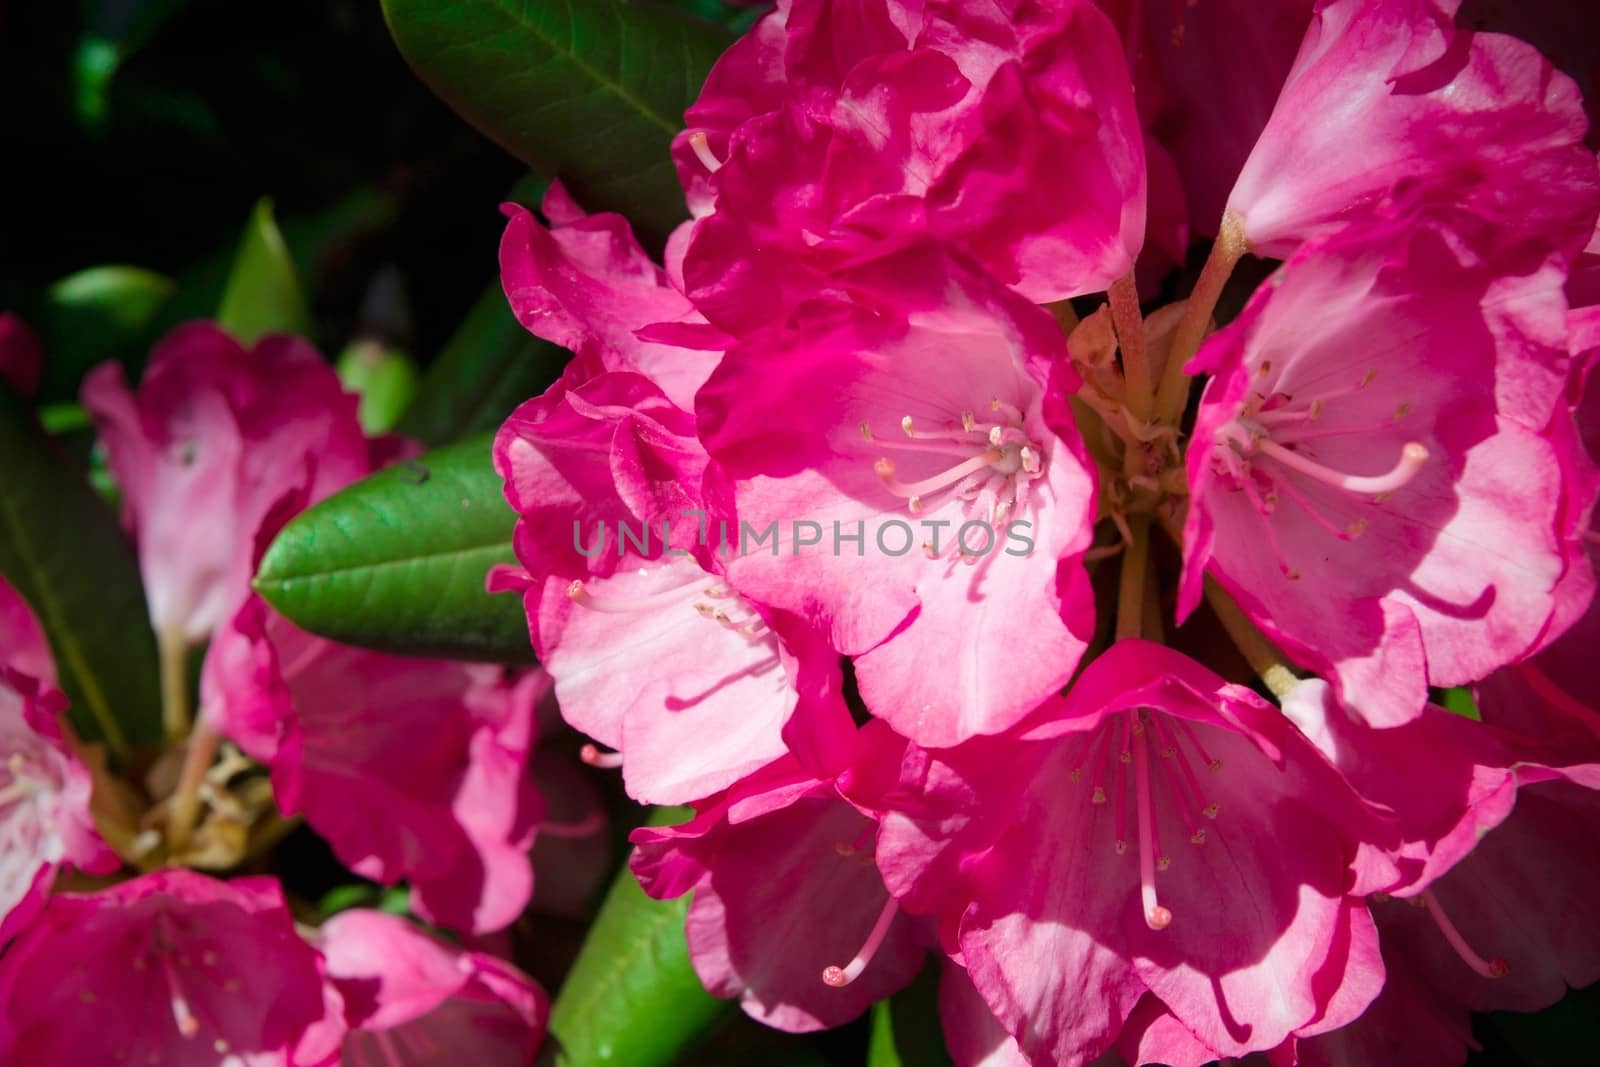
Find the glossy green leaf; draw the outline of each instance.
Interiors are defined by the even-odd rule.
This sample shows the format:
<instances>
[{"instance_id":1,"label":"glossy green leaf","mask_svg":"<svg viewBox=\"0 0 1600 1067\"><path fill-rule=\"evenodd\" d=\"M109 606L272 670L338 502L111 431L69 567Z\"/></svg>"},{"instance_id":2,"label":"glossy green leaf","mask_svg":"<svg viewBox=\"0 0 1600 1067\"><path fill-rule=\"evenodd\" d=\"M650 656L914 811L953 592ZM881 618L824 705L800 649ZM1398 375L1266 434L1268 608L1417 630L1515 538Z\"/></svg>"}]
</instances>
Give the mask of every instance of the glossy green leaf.
<instances>
[{"instance_id":1,"label":"glossy green leaf","mask_svg":"<svg viewBox=\"0 0 1600 1067\"><path fill-rule=\"evenodd\" d=\"M867 1067L950 1067L952 1061L944 1045L938 1006L939 961L931 959L914 981L890 999L876 1003L872 1008Z\"/></svg>"},{"instance_id":2,"label":"glossy green leaf","mask_svg":"<svg viewBox=\"0 0 1600 1067\"><path fill-rule=\"evenodd\" d=\"M402 462L342 490L292 519L269 547L258 570L255 587L276 609L306 630L343 642L397 653L509 662L533 661L520 597L484 592L485 575L493 565L516 562L510 545L515 516L506 503L490 458L491 438L484 436Z\"/></svg>"},{"instance_id":3,"label":"glossy green leaf","mask_svg":"<svg viewBox=\"0 0 1600 1067\"><path fill-rule=\"evenodd\" d=\"M378 435L392 430L403 413L410 405L417 391L418 373L415 364L405 353L390 349L375 341L363 340L351 344L341 355L335 368L344 387L359 396L358 418L363 429L368 435Z\"/></svg>"},{"instance_id":4,"label":"glossy green leaf","mask_svg":"<svg viewBox=\"0 0 1600 1067\"><path fill-rule=\"evenodd\" d=\"M424 81L470 123L536 170L560 177L576 198L590 210L617 210L629 216L641 234L659 244L686 212L668 148L713 62L732 40L732 33L683 11L644 0L382 0L385 14L398 48Z\"/></svg>"},{"instance_id":5,"label":"glossy green leaf","mask_svg":"<svg viewBox=\"0 0 1600 1067\"><path fill-rule=\"evenodd\" d=\"M255 205L237 249L217 314L217 321L243 343L252 344L264 334L283 332L309 335L312 326L309 310L292 255L275 220L271 199L264 198Z\"/></svg>"},{"instance_id":6,"label":"glossy green leaf","mask_svg":"<svg viewBox=\"0 0 1600 1067\"><path fill-rule=\"evenodd\" d=\"M416 399L400 423L400 431L431 445L444 444L467 435L494 431L519 403L539 394L558 377L570 353L530 334L515 320L497 282L486 290L423 377Z\"/></svg>"},{"instance_id":7,"label":"glossy green leaf","mask_svg":"<svg viewBox=\"0 0 1600 1067\"><path fill-rule=\"evenodd\" d=\"M552 1007L549 1031L557 1045L556 1063L569 1067L615 1064L631 1067L657 1067L675 1062L679 1053L699 1039L731 1008L731 1002L714 999L702 986L691 965L683 928L690 897L658 902L647 896L626 867L618 874ZM692 813L681 809L659 809L651 820L653 826L683 821Z\"/></svg>"},{"instance_id":8,"label":"glossy green leaf","mask_svg":"<svg viewBox=\"0 0 1600 1067\"><path fill-rule=\"evenodd\" d=\"M103 361L115 359L131 364L139 363L158 331L160 314L176 292L176 282L164 276L135 266L109 265L86 269L59 280L48 288L38 314L37 323L47 355L41 394L47 400L74 400L78 384L86 370Z\"/></svg>"},{"instance_id":9,"label":"glossy green leaf","mask_svg":"<svg viewBox=\"0 0 1600 1067\"><path fill-rule=\"evenodd\" d=\"M160 738L160 704L155 643L149 624L135 555L114 514L99 499L85 477L41 431L29 410L8 389L0 389L0 570L31 605L50 639L61 687L70 700L69 716L74 727L83 738L104 741L114 754Z\"/></svg>"}]
</instances>

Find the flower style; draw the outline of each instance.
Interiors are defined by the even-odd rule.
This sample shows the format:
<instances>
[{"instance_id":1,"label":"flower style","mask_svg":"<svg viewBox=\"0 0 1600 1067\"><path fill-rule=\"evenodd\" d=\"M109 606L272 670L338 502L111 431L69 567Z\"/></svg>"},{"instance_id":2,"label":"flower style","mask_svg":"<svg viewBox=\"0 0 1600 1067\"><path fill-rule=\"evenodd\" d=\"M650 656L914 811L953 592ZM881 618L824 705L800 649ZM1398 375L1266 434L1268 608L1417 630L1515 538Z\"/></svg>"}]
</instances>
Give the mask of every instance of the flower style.
<instances>
[{"instance_id":1,"label":"flower style","mask_svg":"<svg viewBox=\"0 0 1600 1067\"><path fill-rule=\"evenodd\" d=\"M420 1067L447 1059L489 1065L530 1063L543 1037L548 1013L548 1000L537 984L506 962L482 953L461 951L434 939L403 918L377 911L358 909L338 913L318 928L316 942L325 957L328 978L341 995L349 1028L339 1060L346 1067Z\"/></svg>"},{"instance_id":2,"label":"flower style","mask_svg":"<svg viewBox=\"0 0 1600 1067\"><path fill-rule=\"evenodd\" d=\"M43 907L60 868L68 866L99 875L115 868L117 859L100 837L89 810L91 776L70 745L63 716L66 700L55 688L55 668L46 639L25 600L0 576L0 760L0 839L5 843L0 868L0 947L28 925Z\"/></svg>"},{"instance_id":3,"label":"flower style","mask_svg":"<svg viewBox=\"0 0 1600 1067\"><path fill-rule=\"evenodd\" d=\"M247 877L224 883L189 871L167 869L92 893L55 895L39 918L0 959L0 1058L9 1063L161 1063L196 1067L230 1061L274 1067L321 1067L336 1063L344 1028L338 996L325 984L321 956L300 938L275 880Z\"/></svg>"}]
</instances>

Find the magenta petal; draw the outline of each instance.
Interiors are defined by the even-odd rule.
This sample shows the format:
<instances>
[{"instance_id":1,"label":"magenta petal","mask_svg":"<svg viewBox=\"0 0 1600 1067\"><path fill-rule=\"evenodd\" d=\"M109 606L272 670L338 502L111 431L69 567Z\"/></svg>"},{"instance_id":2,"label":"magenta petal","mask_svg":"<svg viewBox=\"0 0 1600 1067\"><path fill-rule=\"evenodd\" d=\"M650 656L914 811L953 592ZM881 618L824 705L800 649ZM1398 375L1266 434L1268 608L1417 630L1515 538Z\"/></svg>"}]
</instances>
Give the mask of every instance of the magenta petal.
<instances>
[{"instance_id":1,"label":"magenta petal","mask_svg":"<svg viewBox=\"0 0 1600 1067\"><path fill-rule=\"evenodd\" d=\"M156 346L137 391L128 389L118 364L98 366L84 381L81 400L95 421L123 499L125 520L135 534L152 621L159 631L178 631L191 644L204 641L230 618L246 598L254 569L257 528L289 496L305 506L369 472L369 451L356 418L356 397L344 392L336 375L303 340L270 336L247 350L210 322L179 326Z\"/></svg>"},{"instance_id":2,"label":"magenta petal","mask_svg":"<svg viewBox=\"0 0 1600 1067\"><path fill-rule=\"evenodd\" d=\"M223 636L208 690L208 715L250 755L270 765L277 802L287 814L302 813L344 862L365 876L388 883L410 882L419 914L442 924L475 932L503 928L516 918L532 894L532 877L527 855L543 805L526 773L535 692L492 667L386 656L306 635L253 599ZM249 651L226 649L245 642Z\"/></svg>"},{"instance_id":3,"label":"magenta petal","mask_svg":"<svg viewBox=\"0 0 1600 1067\"><path fill-rule=\"evenodd\" d=\"M1371 204L1408 188L1481 217L1508 233L1531 233L1572 255L1588 238L1599 194L1592 154L1582 144L1587 122L1576 86L1526 43L1502 35L1455 32L1451 18L1456 4L1447 0L1338 0L1320 5L1273 112L1227 203L1241 217L1248 240L1261 254L1282 257L1327 225L1364 213Z\"/></svg>"},{"instance_id":4,"label":"magenta petal","mask_svg":"<svg viewBox=\"0 0 1600 1067\"><path fill-rule=\"evenodd\" d=\"M1554 261L1487 260L1458 232L1406 214L1307 245L1259 292L1238 320L1206 341L1196 365L1218 371L1202 401L1188 460L1192 498L1186 542L1185 608L1194 601L1203 564L1264 630L1302 662L1331 677L1345 701L1377 724L1398 724L1420 712L1426 684L1453 685L1484 676L1536 644L1556 609L1568 552L1555 536L1562 508L1562 463L1543 430L1565 386L1567 361L1559 269Z\"/></svg>"},{"instance_id":5,"label":"magenta petal","mask_svg":"<svg viewBox=\"0 0 1600 1067\"><path fill-rule=\"evenodd\" d=\"M430 937L402 917L359 909L339 913L320 926L317 941L326 958L328 977L342 995L351 1029L340 1053L345 1067L424 1067L446 1048L451 1056L486 1065L530 1062L543 1038L549 1003L539 986L509 964L486 954L462 951Z\"/></svg>"},{"instance_id":6,"label":"magenta petal","mask_svg":"<svg viewBox=\"0 0 1600 1067\"><path fill-rule=\"evenodd\" d=\"M267 1067L328 1067L338 1061L338 1046L344 1032L338 997L324 986L322 957L300 937L275 880L245 877L225 883L181 869L150 874L94 893L56 895L37 922L0 959L0 1060L18 1064L213 1063L228 1053Z\"/></svg>"}]
</instances>

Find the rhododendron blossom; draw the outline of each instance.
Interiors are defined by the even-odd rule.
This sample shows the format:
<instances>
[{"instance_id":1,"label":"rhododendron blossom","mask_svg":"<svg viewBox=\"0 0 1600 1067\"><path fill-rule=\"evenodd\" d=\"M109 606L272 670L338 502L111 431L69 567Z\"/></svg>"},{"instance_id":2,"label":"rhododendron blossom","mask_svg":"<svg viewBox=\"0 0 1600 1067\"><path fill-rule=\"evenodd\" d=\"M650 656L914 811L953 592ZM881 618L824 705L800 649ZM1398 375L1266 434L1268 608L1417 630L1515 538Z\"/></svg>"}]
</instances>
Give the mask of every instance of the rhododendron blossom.
<instances>
[{"instance_id":1,"label":"rhododendron blossom","mask_svg":"<svg viewBox=\"0 0 1600 1067\"><path fill-rule=\"evenodd\" d=\"M714 68L673 146L692 219L673 234L658 269L610 218L583 216L558 189L538 218L515 210L501 250L504 287L523 324L577 353L563 380L504 425L496 455L517 531L528 623L571 722L614 747L634 796L694 803L684 826L638 831L633 868L652 896L692 891L689 949L706 987L782 1030L837 1025L906 980L912 947L943 954L946 1044L961 1063L1086 1063L1113 1048L1131 1062L1198 1063L1257 1052L1311 1059L1400 1040L1426 1062L1449 1063L1468 1047L1464 1010L1536 1009L1596 975L1600 954L1585 936L1558 948L1563 876L1517 910L1541 935L1506 951L1498 885L1521 857L1582 852L1564 836L1593 822L1597 715L1583 640L1594 617L1592 351L1600 346L1592 258L1600 179L1577 86L1525 41L1456 21L1452 0L1056 4L785 0L757 22ZM839 669L856 734L801 684ZM1393 946L1413 924L1431 947L1427 970ZM781 675L728 635L779 643ZM1211 240L1199 273L1181 274L1191 233ZM714 639L696 630L696 612L724 625Z\"/></svg>"},{"instance_id":2,"label":"rhododendron blossom","mask_svg":"<svg viewBox=\"0 0 1600 1067\"><path fill-rule=\"evenodd\" d=\"M328 979L344 1000L345 1017L352 1027L344 1039L339 1062L347 1067L399 1067L432 1064L447 1058L486 1064L517 1064L530 1062L542 1038L549 1006L539 986L508 964L484 953L460 951L429 936L401 917L357 908L336 915L319 929L316 944L325 957Z\"/></svg>"},{"instance_id":3,"label":"rhododendron blossom","mask_svg":"<svg viewBox=\"0 0 1600 1067\"><path fill-rule=\"evenodd\" d=\"M254 213L215 320L177 325L143 359L133 339L191 304L148 270L100 265L23 294L41 331L0 315L0 1062L277 1067L742 1059L931 1062L987 1067L1235 1063L1460 1066L1478 1044L1535 1059L1504 1012L1540 1013L1600 982L1600 928L1587 904L1600 863L1600 168L1591 33L1557 0L729 0L529 4L486 23L483 3L393 0L380 13L407 62L480 132L552 182L502 207L498 286L441 349L439 313L458 297L441 237L367 239L444 187L481 152L383 161L374 195L277 231L265 204ZM146 114L131 78L115 109L79 85L80 125ZM737 1008L757 1024L705 1032ZM338 346L331 365L297 331Z\"/></svg>"},{"instance_id":4,"label":"rhododendron blossom","mask_svg":"<svg viewBox=\"0 0 1600 1067\"><path fill-rule=\"evenodd\" d=\"M225 883L186 870L157 872L92 894L60 894L0 961L0 1056L8 1063L85 1063L116 1062L197 1065L232 1061L283 1067L319 1067L336 1063L345 1026L338 997L324 981L324 961L297 933L279 887L271 878L240 879Z\"/></svg>"},{"instance_id":5,"label":"rhododendron blossom","mask_svg":"<svg viewBox=\"0 0 1600 1067\"><path fill-rule=\"evenodd\" d=\"M90 774L71 746L62 713L67 703L55 686L55 667L46 639L26 602L9 583L0 577L0 759L0 836L4 842L4 859L0 863L0 946L26 926L42 907L60 868L67 866L94 873L106 873L116 866L115 858L99 836L89 812Z\"/></svg>"},{"instance_id":6,"label":"rhododendron blossom","mask_svg":"<svg viewBox=\"0 0 1600 1067\"><path fill-rule=\"evenodd\" d=\"M271 769L275 802L285 814L303 814L354 872L383 883L409 881L416 913L440 924L477 932L500 929L512 922L532 897L533 871L527 855L544 807L527 773L535 704L549 682L541 673L505 680L499 667L387 656L314 638L252 598L212 648L207 709L217 729Z\"/></svg>"}]
</instances>

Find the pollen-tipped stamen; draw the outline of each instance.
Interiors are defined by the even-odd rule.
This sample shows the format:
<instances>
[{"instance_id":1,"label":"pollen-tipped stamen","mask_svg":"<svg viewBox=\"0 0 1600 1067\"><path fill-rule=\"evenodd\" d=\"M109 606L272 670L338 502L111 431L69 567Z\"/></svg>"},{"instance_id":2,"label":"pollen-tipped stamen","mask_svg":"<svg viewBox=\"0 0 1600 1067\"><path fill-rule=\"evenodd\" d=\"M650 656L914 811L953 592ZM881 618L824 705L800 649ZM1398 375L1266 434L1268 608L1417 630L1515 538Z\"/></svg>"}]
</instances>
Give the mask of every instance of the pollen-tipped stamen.
<instances>
[{"instance_id":1,"label":"pollen-tipped stamen","mask_svg":"<svg viewBox=\"0 0 1600 1067\"><path fill-rule=\"evenodd\" d=\"M884 906L862 946L848 963L842 966L830 965L822 970L822 981L830 987L842 988L850 984L862 974L883 942L898 911L897 902L891 897Z\"/></svg>"}]
</instances>

